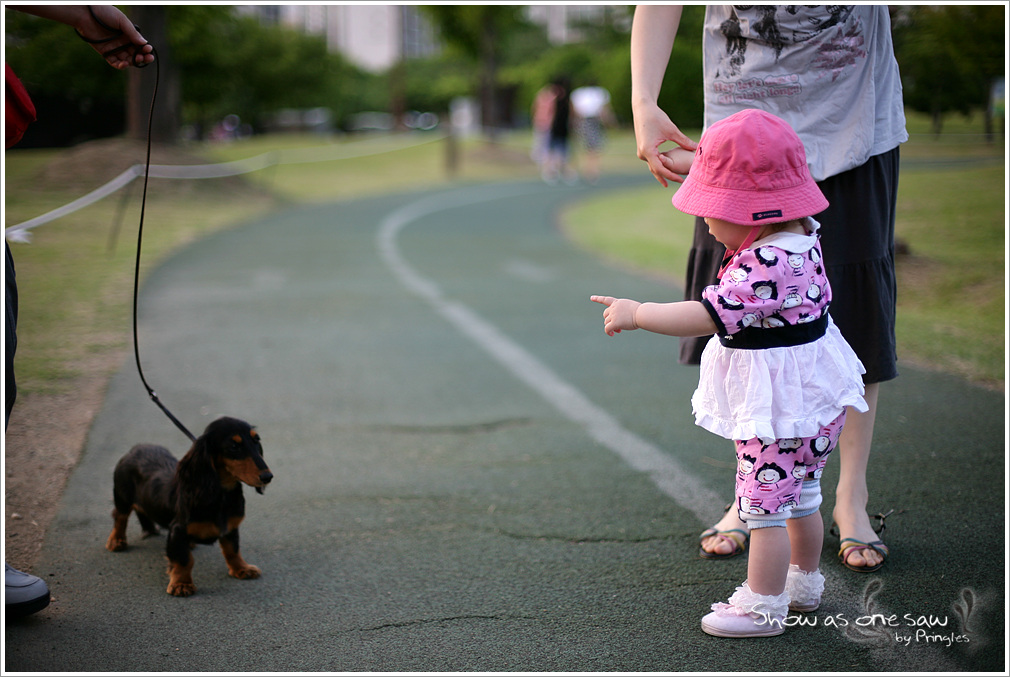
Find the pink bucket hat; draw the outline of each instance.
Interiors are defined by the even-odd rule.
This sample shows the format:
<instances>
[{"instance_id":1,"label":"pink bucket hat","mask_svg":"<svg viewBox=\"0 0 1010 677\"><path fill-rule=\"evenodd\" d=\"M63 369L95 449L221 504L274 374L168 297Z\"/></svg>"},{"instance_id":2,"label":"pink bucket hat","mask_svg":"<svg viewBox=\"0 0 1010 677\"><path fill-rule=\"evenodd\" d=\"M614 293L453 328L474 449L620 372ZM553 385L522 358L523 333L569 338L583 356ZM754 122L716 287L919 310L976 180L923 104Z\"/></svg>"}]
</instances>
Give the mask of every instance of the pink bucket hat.
<instances>
[{"instance_id":1,"label":"pink bucket hat","mask_svg":"<svg viewBox=\"0 0 1010 677\"><path fill-rule=\"evenodd\" d=\"M741 225L759 225L789 221L817 214L827 208L828 202L814 181L808 168L803 143L787 122L763 110L747 109L734 114L711 125L701 137L689 175L672 198L673 205L682 212L701 217L711 217Z\"/></svg>"}]
</instances>

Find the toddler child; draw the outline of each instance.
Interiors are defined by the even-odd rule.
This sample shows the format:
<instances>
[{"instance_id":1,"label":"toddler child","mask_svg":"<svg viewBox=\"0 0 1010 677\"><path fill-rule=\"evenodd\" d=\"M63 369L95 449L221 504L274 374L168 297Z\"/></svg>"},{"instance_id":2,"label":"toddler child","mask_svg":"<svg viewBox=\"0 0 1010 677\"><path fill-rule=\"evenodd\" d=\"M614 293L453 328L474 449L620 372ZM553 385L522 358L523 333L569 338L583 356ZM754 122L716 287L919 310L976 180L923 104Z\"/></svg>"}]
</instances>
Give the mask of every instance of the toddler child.
<instances>
[{"instance_id":1,"label":"toddler child","mask_svg":"<svg viewBox=\"0 0 1010 677\"><path fill-rule=\"evenodd\" d=\"M594 295L591 300L604 304L604 329L608 335L639 328L673 336L713 336L702 354L699 385L691 400L697 425L735 442L737 456L736 507L751 532L747 579L725 603L716 603L702 621L703 631L720 637L756 637L782 634L787 611L814 611L819 605L825 579L818 569L823 536L819 479L827 457L837 443L849 406L866 412L862 380L863 367L828 315L831 294L818 241L818 224L812 217L829 205L810 175L802 142L787 122L765 111L746 109L710 126L701 137L688 177L673 197L673 205L688 214L704 217L712 235L728 248L718 285L707 287L702 300L657 304Z\"/></svg>"}]
</instances>

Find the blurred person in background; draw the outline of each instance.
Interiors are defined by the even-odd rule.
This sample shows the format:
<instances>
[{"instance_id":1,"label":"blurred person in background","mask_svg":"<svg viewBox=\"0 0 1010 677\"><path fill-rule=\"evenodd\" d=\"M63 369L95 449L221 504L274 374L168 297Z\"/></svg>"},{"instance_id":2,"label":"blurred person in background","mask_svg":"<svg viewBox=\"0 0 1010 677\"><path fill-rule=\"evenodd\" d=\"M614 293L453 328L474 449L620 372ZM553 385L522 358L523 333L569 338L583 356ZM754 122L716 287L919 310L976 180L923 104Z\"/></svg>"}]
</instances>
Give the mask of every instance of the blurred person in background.
<instances>
[{"instance_id":1,"label":"blurred person in background","mask_svg":"<svg viewBox=\"0 0 1010 677\"><path fill-rule=\"evenodd\" d=\"M572 109L576 115L577 127L586 155L583 174L590 183L596 183L600 174L600 155L606 141L605 128L614 123L614 116L610 105L611 97L609 92L595 83L573 89L571 96Z\"/></svg>"},{"instance_id":2,"label":"blurred person in background","mask_svg":"<svg viewBox=\"0 0 1010 677\"><path fill-rule=\"evenodd\" d=\"M549 83L540 89L535 96L531 109L531 123L533 135L531 153L531 159L542 169L547 159L549 151L550 130L553 120L557 93L553 83Z\"/></svg>"},{"instance_id":3,"label":"blurred person in background","mask_svg":"<svg viewBox=\"0 0 1010 677\"><path fill-rule=\"evenodd\" d=\"M553 116L549 130L548 141L548 154L542 170L542 176L544 181L552 185L562 180L570 184L576 182L577 176L570 166L570 138L572 111L571 103L570 80L566 75L555 79L553 83L555 94Z\"/></svg>"}]
</instances>

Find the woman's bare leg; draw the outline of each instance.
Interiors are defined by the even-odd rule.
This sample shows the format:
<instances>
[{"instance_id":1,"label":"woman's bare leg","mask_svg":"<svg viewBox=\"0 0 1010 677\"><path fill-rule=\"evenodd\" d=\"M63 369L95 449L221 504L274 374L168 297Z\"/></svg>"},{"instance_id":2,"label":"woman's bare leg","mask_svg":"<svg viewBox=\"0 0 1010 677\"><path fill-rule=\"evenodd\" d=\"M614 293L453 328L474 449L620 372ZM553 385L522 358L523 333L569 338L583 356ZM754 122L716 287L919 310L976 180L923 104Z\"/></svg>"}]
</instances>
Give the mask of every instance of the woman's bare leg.
<instances>
[{"instance_id":1,"label":"woman's bare leg","mask_svg":"<svg viewBox=\"0 0 1010 677\"><path fill-rule=\"evenodd\" d=\"M879 390L879 384L870 384L865 387L865 399L869 407L867 412L861 413L850 409L839 441L840 473L833 512L833 518L838 527L840 537L856 539L868 543L879 539L873 530L867 513L868 493L866 475L874 428ZM846 562L855 567L874 566L883 561L883 556L871 548L850 550Z\"/></svg>"}]
</instances>

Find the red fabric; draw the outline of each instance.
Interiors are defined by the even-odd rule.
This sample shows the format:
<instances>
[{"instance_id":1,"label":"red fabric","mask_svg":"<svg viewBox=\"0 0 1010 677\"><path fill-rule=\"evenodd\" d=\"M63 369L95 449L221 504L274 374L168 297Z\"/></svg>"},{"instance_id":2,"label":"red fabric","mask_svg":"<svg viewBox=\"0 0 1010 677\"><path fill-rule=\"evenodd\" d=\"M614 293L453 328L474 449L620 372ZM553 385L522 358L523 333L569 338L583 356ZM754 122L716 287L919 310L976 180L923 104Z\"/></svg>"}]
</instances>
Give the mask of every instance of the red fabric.
<instances>
[{"instance_id":1,"label":"red fabric","mask_svg":"<svg viewBox=\"0 0 1010 677\"><path fill-rule=\"evenodd\" d=\"M5 148L9 148L20 141L29 124L36 120L36 110L28 93L9 65L5 63Z\"/></svg>"}]
</instances>

